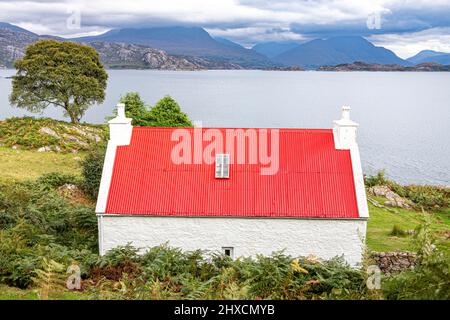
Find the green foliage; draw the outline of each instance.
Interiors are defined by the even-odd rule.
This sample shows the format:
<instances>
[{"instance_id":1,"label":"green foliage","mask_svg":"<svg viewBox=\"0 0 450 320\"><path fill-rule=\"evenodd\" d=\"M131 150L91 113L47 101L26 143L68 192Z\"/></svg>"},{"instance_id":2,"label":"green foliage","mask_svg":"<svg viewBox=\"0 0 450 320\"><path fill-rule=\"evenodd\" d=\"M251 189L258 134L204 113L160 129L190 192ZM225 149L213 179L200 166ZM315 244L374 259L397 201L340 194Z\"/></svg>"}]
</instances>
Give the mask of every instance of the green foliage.
<instances>
[{"instance_id":1,"label":"green foliage","mask_svg":"<svg viewBox=\"0 0 450 320\"><path fill-rule=\"evenodd\" d=\"M140 96L138 92L130 92L125 94L125 96L121 97L120 102L125 104L125 110L126 116L132 119L132 125L137 126L148 126L148 110Z\"/></svg>"},{"instance_id":2,"label":"green foliage","mask_svg":"<svg viewBox=\"0 0 450 320\"><path fill-rule=\"evenodd\" d=\"M450 187L445 187L426 185L410 185L404 186L387 179L384 171L380 171L374 176L365 176L365 183L368 188L377 185L386 185L393 191L402 197L409 199L420 208L421 207L427 209L446 208L450 207Z\"/></svg>"},{"instance_id":3,"label":"green foliage","mask_svg":"<svg viewBox=\"0 0 450 320\"><path fill-rule=\"evenodd\" d=\"M121 98L121 102L125 104L125 108L126 116L133 119L132 124L136 126L168 127L192 127L192 123L188 117L181 109L177 102L169 96L166 96L158 101L154 107L148 108L137 92L130 92Z\"/></svg>"},{"instance_id":4,"label":"green foliage","mask_svg":"<svg viewBox=\"0 0 450 320\"><path fill-rule=\"evenodd\" d=\"M55 151L68 152L88 150L90 145L98 140L105 141L107 137L106 127L99 125L78 124L76 125L61 121L45 118L36 119L32 117L25 117L19 118L13 117L0 122L0 143L10 147L17 144L22 149L35 149L46 146L51 148ZM42 131L43 128L52 130L54 134L48 134Z\"/></svg>"},{"instance_id":5,"label":"green foliage","mask_svg":"<svg viewBox=\"0 0 450 320\"><path fill-rule=\"evenodd\" d=\"M91 104L104 102L108 75L100 61L100 57L94 48L74 42L49 40L40 40L28 46L24 57L15 62L16 74L13 78L12 84L13 88L10 97L11 104L32 112L40 112L51 105L63 108L66 116L70 117L72 123L78 123Z\"/></svg>"},{"instance_id":6,"label":"green foliage","mask_svg":"<svg viewBox=\"0 0 450 320\"><path fill-rule=\"evenodd\" d=\"M83 178L84 176L83 188L93 199L97 198L103 167L106 147L103 145L95 145L88 153L81 163Z\"/></svg>"},{"instance_id":7,"label":"green foliage","mask_svg":"<svg viewBox=\"0 0 450 320\"><path fill-rule=\"evenodd\" d=\"M32 278L36 276L36 270L41 268L42 256L59 262L68 264L73 260L82 261L88 266L93 264L92 252L97 251L97 222L93 208L81 205L74 205L58 193L57 187L63 183L77 183L77 181L71 181L69 176L51 174L34 181L12 183L8 182L0 182L0 282L23 288L32 285Z\"/></svg>"},{"instance_id":8,"label":"green foliage","mask_svg":"<svg viewBox=\"0 0 450 320\"><path fill-rule=\"evenodd\" d=\"M423 217L424 221L418 231L416 243L418 248L418 265L412 270L403 272L397 275L385 279L383 285L383 293L387 299L429 299L450 300L450 261L448 253L439 251L434 244L435 238L430 228L431 223L430 218L426 213Z\"/></svg>"},{"instance_id":9,"label":"green foliage","mask_svg":"<svg viewBox=\"0 0 450 320\"><path fill-rule=\"evenodd\" d=\"M45 174L40 177L37 179L37 183L49 189L52 189L60 187L66 184L80 184L79 178L73 175L69 174L64 174L56 172L52 172L52 173Z\"/></svg>"},{"instance_id":10,"label":"green foliage","mask_svg":"<svg viewBox=\"0 0 450 320\"><path fill-rule=\"evenodd\" d=\"M394 225L392 230L390 234L391 236L395 236L402 237L407 236L407 232L404 230L399 226L398 225Z\"/></svg>"},{"instance_id":11,"label":"green foliage","mask_svg":"<svg viewBox=\"0 0 450 320\"><path fill-rule=\"evenodd\" d=\"M192 124L187 115L181 111L181 109L177 102L168 95L157 102L157 104L150 110L149 115L149 126L170 127L192 127Z\"/></svg>"},{"instance_id":12,"label":"green foliage","mask_svg":"<svg viewBox=\"0 0 450 320\"><path fill-rule=\"evenodd\" d=\"M48 300L52 295L56 291L61 291L64 287L65 282L64 279L64 275L63 271L65 270L64 265L61 264L53 260L49 260L44 257L42 264L42 269L36 269L35 272L36 275L33 280L38 289L37 290L39 298L43 300Z\"/></svg>"},{"instance_id":13,"label":"green foliage","mask_svg":"<svg viewBox=\"0 0 450 320\"><path fill-rule=\"evenodd\" d=\"M384 170L380 170L375 176L364 176L365 185L368 187L372 187L378 185L387 185L389 181L389 180L386 179Z\"/></svg>"}]
</instances>

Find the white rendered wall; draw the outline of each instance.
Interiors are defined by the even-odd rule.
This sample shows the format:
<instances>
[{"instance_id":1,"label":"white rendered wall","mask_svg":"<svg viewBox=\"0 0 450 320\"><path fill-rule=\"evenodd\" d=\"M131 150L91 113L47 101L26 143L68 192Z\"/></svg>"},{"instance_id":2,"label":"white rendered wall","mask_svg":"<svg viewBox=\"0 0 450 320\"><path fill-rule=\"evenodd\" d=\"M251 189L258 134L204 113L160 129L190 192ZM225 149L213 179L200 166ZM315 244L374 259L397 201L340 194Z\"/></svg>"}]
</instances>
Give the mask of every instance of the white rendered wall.
<instances>
[{"instance_id":1,"label":"white rendered wall","mask_svg":"<svg viewBox=\"0 0 450 320\"><path fill-rule=\"evenodd\" d=\"M363 244L366 231L366 220L361 219L349 220L293 219L276 218L272 219L248 218L211 218L136 216L99 215L100 247L101 254L117 246L129 243L138 248L143 249L156 246L168 242L170 246L180 248L184 250L194 250L198 249L214 251L221 251L221 247L234 247L234 257L245 256L253 256L257 254L269 255L274 251L285 249L285 253L294 256L305 256L312 254L325 259L343 255L349 264L355 266L360 263L362 256Z\"/></svg>"}]
</instances>

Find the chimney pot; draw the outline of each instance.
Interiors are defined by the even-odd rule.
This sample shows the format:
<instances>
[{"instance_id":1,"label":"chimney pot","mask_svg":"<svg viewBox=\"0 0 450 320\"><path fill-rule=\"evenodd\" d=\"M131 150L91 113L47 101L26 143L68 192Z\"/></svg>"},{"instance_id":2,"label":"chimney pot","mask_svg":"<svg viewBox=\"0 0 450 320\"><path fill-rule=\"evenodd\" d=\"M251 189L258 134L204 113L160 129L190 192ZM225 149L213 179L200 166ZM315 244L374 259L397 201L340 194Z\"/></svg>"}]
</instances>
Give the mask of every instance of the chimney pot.
<instances>
[{"instance_id":1,"label":"chimney pot","mask_svg":"<svg viewBox=\"0 0 450 320\"><path fill-rule=\"evenodd\" d=\"M117 117L120 118L126 118L125 115L125 104L123 103L119 103L115 106L117 107Z\"/></svg>"},{"instance_id":2,"label":"chimney pot","mask_svg":"<svg viewBox=\"0 0 450 320\"><path fill-rule=\"evenodd\" d=\"M350 149L354 145L356 145L356 133L358 124L350 119L350 106L343 106L340 120L334 120L333 134L335 143L335 149Z\"/></svg>"}]
</instances>

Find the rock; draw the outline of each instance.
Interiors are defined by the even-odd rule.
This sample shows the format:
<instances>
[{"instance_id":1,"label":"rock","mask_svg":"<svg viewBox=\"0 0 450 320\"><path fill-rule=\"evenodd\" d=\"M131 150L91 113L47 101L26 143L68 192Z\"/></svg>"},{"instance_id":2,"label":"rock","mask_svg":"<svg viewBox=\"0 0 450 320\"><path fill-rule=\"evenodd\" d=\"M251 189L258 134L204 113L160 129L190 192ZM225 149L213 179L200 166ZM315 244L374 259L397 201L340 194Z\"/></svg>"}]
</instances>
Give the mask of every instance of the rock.
<instances>
[{"instance_id":1,"label":"rock","mask_svg":"<svg viewBox=\"0 0 450 320\"><path fill-rule=\"evenodd\" d=\"M370 188L369 187L369 192L373 194L373 195L378 197L382 196L386 196L387 193L391 191L387 186L374 186Z\"/></svg>"},{"instance_id":2,"label":"rock","mask_svg":"<svg viewBox=\"0 0 450 320\"><path fill-rule=\"evenodd\" d=\"M374 195L378 197L384 197L388 200L384 203L384 205L392 207L397 207L409 209L413 206L411 204L407 199L403 198L396 193L391 190L388 186L372 186L374 187L369 188L369 192Z\"/></svg>"},{"instance_id":3,"label":"rock","mask_svg":"<svg viewBox=\"0 0 450 320\"><path fill-rule=\"evenodd\" d=\"M55 146L53 147L54 151L59 152L61 152L62 149L58 146Z\"/></svg>"},{"instance_id":4,"label":"rock","mask_svg":"<svg viewBox=\"0 0 450 320\"><path fill-rule=\"evenodd\" d=\"M45 134L49 135L56 138L59 138L59 136L55 131L50 128L46 127L43 127L39 129L39 132Z\"/></svg>"},{"instance_id":5,"label":"rock","mask_svg":"<svg viewBox=\"0 0 450 320\"><path fill-rule=\"evenodd\" d=\"M406 252L375 253L372 253L372 257L375 262L380 268L382 272L388 275L407 270L414 268L416 261L416 256L414 253Z\"/></svg>"},{"instance_id":6,"label":"rock","mask_svg":"<svg viewBox=\"0 0 450 320\"><path fill-rule=\"evenodd\" d=\"M11 148L14 150L18 150L19 148L19 146L17 145L13 145Z\"/></svg>"},{"instance_id":7,"label":"rock","mask_svg":"<svg viewBox=\"0 0 450 320\"><path fill-rule=\"evenodd\" d=\"M52 151L52 148L49 146L44 146L39 148L38 147L37 152L45 152Z\"/></svg>"},{"instance_id":8,"label":"rock","mask_svg":"<svg viewBox=\"0 0 450 320\"><path fill-rule=\"evenodd\" d=\"M77 161L81 161L83 159L81 157L77 156L73 158L73 159Z\"/></svg>"}]
</instances>

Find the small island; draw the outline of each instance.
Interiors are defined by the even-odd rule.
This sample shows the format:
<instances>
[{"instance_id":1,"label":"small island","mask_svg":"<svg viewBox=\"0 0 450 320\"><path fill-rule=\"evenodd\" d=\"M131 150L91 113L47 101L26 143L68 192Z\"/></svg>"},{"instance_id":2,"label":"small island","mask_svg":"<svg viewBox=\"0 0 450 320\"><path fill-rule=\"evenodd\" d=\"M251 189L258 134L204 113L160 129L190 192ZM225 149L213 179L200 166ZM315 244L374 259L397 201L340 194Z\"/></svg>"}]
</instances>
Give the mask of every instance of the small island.
<instances>
[{"instance_id":1,"label":"small island","mask_svg":"<svg viewBox=\"0 0 450 320\"><path fill-rule=\"evenodd\" d=\"M404 66L397 64L383 64L369 63L357 61L353 63L340 64L333 66L322 66L317 69L317 71L384 71L382 72L391 71L395 71L400 72L409 71L418 72L416 71L435 72L441 72L450 71L450 65L443 65L436 63L429 62L418 64L414 66Z\"/></svg>"}]
</instances>

